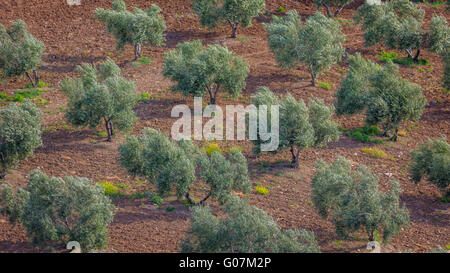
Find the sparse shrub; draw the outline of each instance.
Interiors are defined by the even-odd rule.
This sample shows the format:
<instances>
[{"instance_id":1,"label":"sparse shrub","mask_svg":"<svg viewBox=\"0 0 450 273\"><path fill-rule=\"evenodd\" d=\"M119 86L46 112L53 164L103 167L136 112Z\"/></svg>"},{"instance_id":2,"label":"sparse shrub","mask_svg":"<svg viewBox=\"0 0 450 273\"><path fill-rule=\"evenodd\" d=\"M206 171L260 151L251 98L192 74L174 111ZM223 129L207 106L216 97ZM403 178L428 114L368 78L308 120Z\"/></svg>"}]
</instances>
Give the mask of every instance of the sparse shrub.
<instances>
[{"instance_id":1,"label":"sparse shrub","mask_svg":"<svg viewBox=\"0 0 450 273\"><path fill-rule=\"evenodd\" d=\"M223 24L229 24L232 29L231 38L236 38L237 34L237 29L240 24L243 29L251 26L252 20L255 17L264 13L265 9L265 0L193 0L192 5L194 12L198 15L202 26L210 28L215 28Z\"/></svg>"},{"instance_id":2,"label":"sparse shrub","mask_svg":"<svg viewBox=\"0 0 450 273\"><path fill-rule=\"evenodd\" d=\"M55 177L49 177L36 169L30 175L27 188L21 188L16 192L9 186L3 186L0 199L0 206L2 213L8 215L11 222L23 224L29 236L35 244L43 246L54 243L65 244L70 241L75 241L79 242L83 250L106 248L108 240L108 232L107 227L112 221L114 207L104 193L104 189L99 185L93 184L88 178L72 177L67 177L63 179Z\"/></svg>"},{"instance_id":3,"label":"sparse shrub","mask_svg":"<svg viewBox=\"0 0 450 273\"><path fill-rule=\"evenodd\" d=\"M178 199L184 197L192 204L202 204L210 197L214 198L222 202L227 199L233 190L248 191L250 184L248 176L247 162L244 156L237 149L233 149L226 156L216 151L209 156L203 151L192 144L192 142L183 140L178 142L171 141L165 135L158 131L148 128L143 130L141 137L129 136L126 141L118 148L121 156L120 161L130 174L135 175L140 175L146 177L150 183L155 183L161 197L167 195L171 190L175 189ZM210 189L206 196L197 203L190 197L190 188L197 179L201 179Z\"/></svg>"},{"instance_id":4,"label":"sparse shrub","mask_svg":"<svg viewBox=\"0 0 450 273\"><path fill-rule=\"evenodd\" d=\"M217 152L221 154L223 153L221 149L217 143L211 142L213 143L211 143L206 147L205 151L208 156L211 156L212 153Z\"/></svg>"},{"instance_id":5,"label":"sparse shrub","mask_svg":"<svg viewBox=\"0 0 450 273\"><path fill-rule=\"evenodd\" d=\"M114 133L114 127L120 130L129 130L136 118L133 108L137 102L137 97L134 92L136 87L134 83L120 76L120 68L110 59L100 64L98 71L93 65L87 64L77 67L77 71L81 74L81 78L70 78L66 79L61 82L61 91L67 95L69 99L66 115L68 121L74 125L78 126L96 128L103 120L108 137L110 142Z\"/></svg>"},{"instance_id":6,"label":"sparse shrub","mask_svg":"<svg viewBox=\"0 0 450 273\"><path fill-rule=\"evenodd\" d=\"M0 110L0 180L4 177L10 169L16 166L19 162L19 161L31 156L36 148L42 145L41 132L41 119L42 113L32 102L27 101L22 104L12 104L5 108Z\"/></svg>"},{"instance_id":7,"label":"sparse shrub","mask_svg":"<svg viewBox=\"0 0 450 273\"><path fill-rule=\"evenodd\" d=\"M380 132L379 128L376 126L369 126L367 125L362 128L358 128L350 130L344 134L351 137L354 139L359 141L363 143L382 143L383 141L379 139L373 139L372 136L377 136L381 133Z\"/></svg>"},{"instance_id":8,"label":"sparse shrub","mask_svg":"<svg viewBox=\"0 0 450 273\"><path fill-rule=\"evenodd\" d=\"M303 253L315 253L320 252L314 233L303 230L282 230L274 220L264 211L255 207L250 206L247 202L235 196L226 203L226 216L220 219L212 214L208 206L204 207L193 207L191 215L192 217L191 224L186 237L181 246L181 251L187 253L261 253L266 252L277 253L286 253L290 252Z\"/></svg>"},{"instance_id":9,"label":"sparse shrub","mask_svg":"<svg viewBox=\"0 0 450 273\"><path fill-rule=\"evenodd\" d=\"M440 138L442 139L431 140L426 144L421 144L419 148L411 152L412 160L410 168L410 174L413 181L419 183L424 176L431 183L432 183L439 187L444 193L444 198L450 199L450 191L449 187L450 183L450 147L445 138Z\"/></svg>"},{"instance_id":10,"label":"sparse shrub","mask_svg":"<svg viewBox=\"0 0 450 273\"><path fill-rule=\"evenodd\" d=\"M350 64L350 68L348 73L336 95L337 99L335 103L337 115L347 114L351 115L365 111L367 125L374 125L381 124L383 127L384 135L388 136L392 133L392 139L396 142L400 123L409 120L417 121L420 117L425 106L426 102L420 86L404 79L400 77L398 66L389 61L382 69L376 64L364 59L359 54L348 58Z\"/></svg>"},{"instance_id":11,"label":"sparse shrub","mask_svg":"<svg viewBox=\"0 0 450 273\"><path fill-rule=\"evenodd\" d=\"M330 119L334 110L332 106L328 106L320 99L313 98L309 102L309 107L307 107L302 99L298 101L291 95L289 94L280 101L279 118L279 144L277 152L287 149L290 149L292 157L292 167L299 168L299 156L302 149L312 147L324 147L328 142L339 139L340 134L337 123ZM256 107L263 105L271 105L278 104L278 98L266 87L258 89L257 93L252 97L253 103ZM259 147L262 142L258 139L253 142L255 147ZM258 148L253 150L258 153Z\"/></svg>"},{"instance_id":12,"label":"sparse shrub","mask_svg":"<svg viewBox=\"0 0 450 273\"><path fill-rule=\"evenodd\" d=\"M260 194L265 195L266 195L270 192L269 191L266 187L262 185L257 185L259 186L255 186L255 191Z\"/></svg>"},{"instance_id":13,"label":"sparse shrub","mask_svg":"<svg viewBox=\"0 0 450 273\"><path fill-rule=\"evenodd\" d=\"M318 86L324 89L329 90L332 88L333 84L334 83L324 82L319 81Z\"/></svg>"},{"instance_id":14,"label":"sparse shrub","mask_svg":"<svg viewBox=\"0 0 450 273\"><path fill-rule=\"evenodd\" d=\"M98 182L99 186L100 184L104 190L104 194L108 196L114 197L118 195L119 194L119 190L117 186L110 182L103 180L102 180Z\"/></svg>"},{"instance_id":15,"label":"sparse shrub","mask_svg":"<svg viewBox=\"0 0 450 273\"><path fill-rule=\"evenodd\" d=\"M340 157L339 159L330 164L321 161L316 164L316 172L312 181L312 195L314 206L321 217L326 218L330 217L335 227L337 235L341 237L348 237L349 233L364 229L368 236L368 241L374 241L377 232L383 235L385 241L394 235L401 231L402 226L409 224L409 215L406 206L400 207L399 200L399 194L402 192L398 181L390 181L391 187L390 192L384 193L378 189L378 177L371 173L370 169L361 164L356 171L352 171L351 167L351 163L344 158Z\"/></svg>"},{"instance_id":16,"label":"sparse shrub","mask_svg":"<svg viewBox=\"0 0 450 273\"><path fill-rule=\"evenodd\" d=\"M344 38L338 22L325 16L318 12L306 19L306 23L302 24L299 14L294 10L286 12L286 16L280 17L274 16L271 24L264 24L265 29L268 31L268 40L270 49L274 52L276 61L282 68L291 69L296 68L300 63L308 68L312 79L312 85L315 86L317 77L323 70L327 69L333 64L341 60L344 53L344 49L342 45Z\"/></svg>"},{"instance_id":17,"label":"sparse shrub","mask_svg":"<svg viewBox=\"0 0 450 273\"><path fill-rule=\"evenodd\" d=\"M380 149L376 148L363 148L360 150L364 153L376 158L388 158L393 159L393 157L388 155L386 152Z\"/></svg>"},{"instance_id":18,"label":"sparse shrub","mask_svg":"<svg viewBox=\"0 0 450 273\"><path fill-rule=\"evenodd\" d=\"M210 104L215 104L218 92L223 91L235 96L239 95L246 85L245 78L246 80L249 71L249 67L246 61L239 56L236 56L226 48L218 45L210 45L203 48L201 40L187 42L177 45L177 49L169 51L164 58L164 68L163 72L164 76L177 83L172 89L176 91L182 92L184 96L199 96L203 97L207 91L210 99Z\"/></svg>"},{"instance_id":19,"label":"sparse shrub","mask_svg":"<svg viewBox=\"0 0 450 273\"><path fill-rule=\"evenodd\" d=\"M0 23L0 69L3 73L5 77L21 76L26 74L34 88L39 82L39 78L36 70L41 62L43 52L45 48L44 44L33 36L32 34L28 32L26 23L22 20L18 20L11 23L10 29L7 29ZM31 70L34 75L34 80L29 73Z\"/></svg>"},{"instance_id":20,"label":"sparse shrub","mask_svg":"<svg viewBox=\"0 0 450 273\"><path fill-rule=\"evenodd\" d=\"M330 17L337 17L344 7L348 4L352 3L355 0L314 0L314 2L318 8L322 7L323 6L325 8L327 16ZM330 6L337 6L337 7L334 13L330 10Z\"/></svg>"},{"instance_id":21,"label":"sparse shrub","mask_svg":"<svg viewBox=\"0 0 450 273\"><path fill-rule=\"evenodd\" d=\"M113 34L113 35L117 41L117 48L122 50L127 43L134 45L135 60L141 57L141 48L144 43L148 43L154 46L159 46L163 45L165 39L164 32L166 29L165 21L161 13L160 7L154 4L148 9L144 11L138 8L134 7L133 12L127 11L125 2L121 0L113 0L112 6L113 10L106 10L102 8L97 8L94 13L96 19L106 24L108 32Z\"/></svg>"}]
</instances>

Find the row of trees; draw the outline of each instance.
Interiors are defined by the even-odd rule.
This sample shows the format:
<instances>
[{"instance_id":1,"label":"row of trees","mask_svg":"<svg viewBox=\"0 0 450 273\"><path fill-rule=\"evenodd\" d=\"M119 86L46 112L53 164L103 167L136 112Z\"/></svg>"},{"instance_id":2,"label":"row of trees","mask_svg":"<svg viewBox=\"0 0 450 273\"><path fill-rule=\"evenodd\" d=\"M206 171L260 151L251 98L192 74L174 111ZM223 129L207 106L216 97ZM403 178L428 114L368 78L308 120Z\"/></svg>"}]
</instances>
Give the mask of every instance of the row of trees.
<instances>
[{"instance_id":1,"label":"row of trees","mask_svg":"<svg viewBox=\"0 0 450 273\"><path fill-rule=\"evenodd\" d=\"M329 5L338 5L335 17L350 0L317 0L316 5L325 7L329 18L318 12L308 18L303 25L297 11L289 11L285 16L279 17L275 16L270 24L263 24L268 32L269 47L274 51L277 62L281 67L291 69L297 67L299 63L307 66L311 74L313 86L315 85L317 76L336 62L340 62L344 54L342 43L344 39L338 22L329 17L333 17L329 9ZM359 7L355 20L363 26L366 47L383 42L388 48L406 51L412 60L418 61L421 48L427 48L441 56L446 66L444 73L444 87L448 88L450 67L448 54L450 29L445 18L441 16L432 16L428 33L422 29L424 15L424 11L408 0L393 0L384 2L368 2ZM134 7L132 11L128 11L124 0L113 0L112 10L98 9L94 11L96 19L106 24L107 30L117 39L117 48L122 49L128 43L134 46L135 59L141 57L143 44L147 43L154 47L164 45L166 25L160 9L156 4L145 10ZM41 61L44 45L27 31L26 24L19 20L12 23L11 28L0 27L0 67L6 77L27 75L34 86L40 81L36 69ZM251 25L252 19L265 12L265 0L194 0L193 9L198 15L203 26L213 28L228 22L232 28L232 37L236 37L237 26L247 27ZM33 71L34 79L30 76L29 71ZM170 73L169 77L176 77ZM192 58L198 57L195 53ZM174 58L174 53L170 56Z\"/></svg>"}]
</instances>

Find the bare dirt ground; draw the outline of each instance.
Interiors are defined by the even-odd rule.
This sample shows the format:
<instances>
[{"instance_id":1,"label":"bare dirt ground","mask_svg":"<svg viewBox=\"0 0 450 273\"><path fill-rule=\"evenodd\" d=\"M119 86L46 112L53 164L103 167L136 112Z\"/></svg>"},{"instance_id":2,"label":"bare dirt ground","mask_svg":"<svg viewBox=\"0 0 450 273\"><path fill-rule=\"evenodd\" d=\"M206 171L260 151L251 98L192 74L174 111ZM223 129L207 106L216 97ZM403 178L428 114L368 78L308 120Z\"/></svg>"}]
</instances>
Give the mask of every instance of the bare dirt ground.
<instances>
[{"instance_id":1,"label":"bare dirt ground","mask_svg":"<svg viewBox=\"0 0 450 273\"><path fill-rule=\"evenodd\" d=\"M74 175L125 184L129 193L151 189L147 183L138 183L139 179L130 177L118 163L118 147L126 135L120 134L110 143L95 134L95 130L73 128L64 123L64 106L67 101L58 88L58 82L68 76L75 76L74 66L84 63L98 63L109 57L121 66L125 77L136 81L138 93L148 93L154 98L148 103L141 103L135 108L140 120L135 125L132 134L139 134L143 127L153 127L168 133L174 120L169 116L173 106L179 104L193 105L192 99L170 92L171 83L161 75L164 53L175 47L177 43L201 38L206 43L221 43L248 61L251 69L244 92L238 99L219 97L218 104L247 104L258 86L268 86L278 94L289 93L306 101L313 96L322 98L329 104L333 103L335 93L344 77L348 65L344 62L336 65L319 77L319 81L333 83L331 90L311 86L307 70L302 67L291 71L284 71L278 68L268 47L262 23L267 22L281 5L287 10L296 9L303 17L311 15L316 9L312 2L267 0L267 14L256 19L252 27L240 32L237 39L229 39L229 29L210 31L201 28L190 7L191 0L126 1L128 5L144 8L156 3L161 7L168 27L166 46L159 48L144 47L144 55L152 59L151 65L132 66L133 52L129 46L122 52L116 51L114 40L102 24L93 20L93 10L99 7L110 8L111 0L82 0L82 5L70 7L63 1L38 0L18 1L5 0L0 3L0 23L6 24L19 18L25 20L33 34L45 43L46 49L39 71L43 80L52 85L43 96L51 102L42 108L44 112L44 145L36 150L34 156L22 162L18 168L6 177L5 182L17 186L26 186L27 174L36 167L50 175L59 176ZM440 90L443 66L439 57L424 50L422 57L431 63L425 67L401 67L402 76L421 85L429 103L419 123L404 123L401 128L406 134L395 143L363 144L345 136L325 149L308 149L302 152L299 170L287 168L288 151L281 154L256 156L251 153L251 144L247 142L219 143L224 148L239 144L248 158L252 181L270 188L270 194L263 196L253 191L249 196L251 204L265 210L284 228L303 228L315 232L323 252L363 252L367 242L363 233L355 234L350 240L342 241L336 236L331 222L320 218L312 207L310 183L314 172L314 162L319 159L330 161L342 154L356 165L365 163L379 176L381 189L388 189L388 179L399 180L404 191L400 197L410 211L411 224L382 248L387 252L399 252L407 250L422 252L438 247L444 247L450 243L450 205L439 201L440 193L435 186L423 182L416 186L408 178L409 151L428 139L450 134L450 112L449 95ZM110 240L108 252L177 252L189 223L189 210L183 203L172 198L159 209L147 199L130 200L122 198L115 200L117 209L113 223L110 227ZM345 46L348 53L360 52L364 57L378 62L379 51L387 49L380 46L364 48L361 28L350 21L357 5L353 5L342 12L342 29L347 38ZM0 252L42 252L51 250L32 247L22 227L10 225L5 218L0 218ZM26 78L12 78L0 83L1 92L12 93L26 83ZM364 125L362 116L336 118L344 128L356 128ZM391 159L375 158L361 152L362 147L374 146L387 152ZM434 8L430 5L420 4L426 11L427 23L433 14L450 17L444 6ZM166 206L175 207L173 211L165 211Z\"/></svg>"}]
</instances>

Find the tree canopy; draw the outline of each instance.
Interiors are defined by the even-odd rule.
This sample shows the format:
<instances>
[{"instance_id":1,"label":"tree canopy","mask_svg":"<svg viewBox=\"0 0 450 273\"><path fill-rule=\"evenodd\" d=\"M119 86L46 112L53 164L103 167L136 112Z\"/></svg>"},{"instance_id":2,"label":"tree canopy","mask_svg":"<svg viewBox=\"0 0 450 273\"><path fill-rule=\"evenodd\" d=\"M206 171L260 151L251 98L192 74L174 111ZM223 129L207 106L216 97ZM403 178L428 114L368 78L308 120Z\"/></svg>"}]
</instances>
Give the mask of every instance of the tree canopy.
<instances>
[{"instance_id":1,"label":"tree canopy","mask_svg":"<svg viewBox=\"0 0 450 273\"><path fill-rule=\"evenodd\" d=\"M122 50L127 43L128 43L134 46L135 59L141 58L141 49L143 44L147 42L154 46L159 46L163 45L165 38L164 33L166 29L165 21L161 13L160 7L154 4L149 8L144 11L144 10L134 7L132 12L127 10L125 2L122 0L113 0L112 10L106 10L102 8L98 8L94 11L96 19L106 24L108 32L113 34L113 35L117 41L117 48Z\"/></svg>"},{"instance_id":2,"label":"tree canopy","mask_svg":"<svg viewBox=\"0 0 450 273\"><path fill-rule=\"evenodd\" d=\"M316 165L317 170L312 181L312 195L314 207L320 215L324 218L330 217L335 227L337 235L346 238L351 233L364 228L367 233L369 241L375 241L375 232L382 234L385 241L394 235L400 232L402 226L409 225L409 215L406 206L400 207L399 198L401 191L400 185L398 181L390 181L391 188L390 192L385 193L379 190L378 177L371 173L370 169L361 164L356 171L351 171L352 164L341 156L337 160L330 164L320 161Z\"/></svg>"},{"instance_id":3,"label":"tree canopy","mask_svg":"<svg viewBox=\"0 0 450 273\"><path fill-rule=\"evenodd\" d=\"M433 33L427 33L422 27L424 20L425 12L414 3L408 0L392 0L376 4L370 3L366 3L359 7L355 16L356 22L361 24L364 31L365 45L370 46L380 43L384 43L388 48L393 49L403 50L407 52L409 58L417 62L422 48L426 47L430 48L443 47L448 44L448 40L436 39ZM442 27L446 20L436 19L434 15L431 24L431 32L436 29ZM412 53L416 50L415 54Z\"/></svg>"},{"instance_id":4,"label":"tree canopy","mask_svg":"<svg viewBox=\"0 0 450 273\"><path fill-rule=\"evenodd\" d=\"M42 145L41 132L41 124L42 112L32 102L28 100L21 104L12 104L7 107L0 110L0 179L4 177L10 169L16 166L20 161L32 155L35 149Z\"/></svg>"},{"instance_id":5,"label":"tree canopy","mask_svg":"<svg viewBox=\"0 0 450 273\"><path fill-rule=\"evenodd\" d=\"M313 147L323 147L329 142L338 139L340 134L337 123L330 119L334 111L333 106L327 106L323 100L315 98L309 100L309 106L308 108L302 99L296 100L292 95L288 94L279 101L277 97L268 88L264 87L258 89L257 93L252 98L253 102L257 108L261 105L271 105L280 104L279 113L279 145L277 151L281 151L286 149L290 150L292 157L292 166L297 169L299 165L299 156L302 149ZM260 139L253 141L255 145L260 145Z\"/></svg>"},{"instance_id":6,"label":"tree canopy","mask_svg":"<svg viewBox=\"0 0 450 273\"><path fill-rule=\"evenodd\" d=\"M164 60L164 66L163 75L176 83L172 88L175 92L182 92L184 96L196 96L203 97L206 92L209 94L210 104L216 104L217 95L219 91L226 92L234 96L238 96L246 85L245 81L249 72L249 67L246 61L239 56L235 55L226 48L218 45L209 45L204 47L199 39L195 41L182 43L177 45L177 49L172 50L166 53Z\"/></svg>"},{"instance_id":7,"label":"tree canopy","mask_svg":"<svg viewBox=\"0 0 450 273\"><path fill-rule=\"evenodd\" d=\"M3 73L5 77L21 76L26 74L34 87L39 83L39 78L36 70L41 62L43 52L45 48L44 44L29 33L25 22L20 19L11 23L11 27L7 29L0 23L0 69ZM33 70L34 76L34 80L28 73Z\"/></svg>"},{"instance_id":8,"label":"tree canopy","mask_svg":"<svg viewBox=\"0 0 450 273\"><path fill-rule=\"evenodd\" d=\"M400 76L398 66L389 61L383 68L372 62L364 59L358 54L349 58L350 68L348 73L336 95L336 111L337 115L346 114L354 115L353 114L365 111L366 117L366 122L370 125L382 124L385 136L389 136L392 132L392 140L397 140L400 123L408 120L417 121L421 116L426 103L425 97L423 96L421 87L414 83L408 81Z\"/></svg>"},{"instance_id":9,"label":"tree canopy","mask_svg":"<svg viewBox=\"0 0 450 273\"><path fill-rule=\"evenodd\" d=\"M229 24L232 29L231 38L237 38L237 29L240 24L244 28L251 26L252 20L255 17L264 13L265 11L265 0L193 0L192 4L194 12L198 15L202 26L210 28L215 28L222 24Z\"/></svg>"},{"instance_id":10,"label":"tree canopy","mask_svg":"<svg viewBox=\"0 0 450 273\"><path fill-rule=\"evenodd\" d=\"M226 156L218 151L214 151L209 155L204 151L195 146L191 141L183 140L176 142L171 140L161 132L150 128L145 128L140 137L129 136L119 148L121 165L125 167L130 174L143 176L151 183L155 184L161 195L167 195L171 190L175 190L178 198L184 197L192 204L202 204L210 197L217 199L221 202L225 201L233 190L246 192L249 188L250 184L246 159L238 149L234 148ZM200 201L196 202L191 195L190 188L196 180L200 180L209 186L209 191Z\"/></svg>"},{"instance_id":11,"label":"tree canopy","mask_svg":"<svg viewBox=\"0 0 450 273\"><path fill-rule=\"evenodd\" d=\"M297 67L300 63L308 68L312 79L312 85L315 86L317 77L323 70L327 69L333 64L341 60L344 53L344 49L342 43L345 37L342 33L338 22L325 16L320 11L307 18L305 23L303 24L296 10L286 12L286 16L280 17L274 16L271 24L263 24L268 32L268 41L270 49L274 52L276 61L282 68L291 69Z\"/></svg>"},{"instance_id":12,"label":"tree canopy","mask_svg":"<svg viewBox=\"0 0 450 273\"><path fill-rule=\"evenodd\" d=\"M355 0L314 0L314 2L318 8L322 7L323 6L325 8L327 16L330 17L337 17L341 11L342 11L345 6L353 2ZM336 6L336 9L334 13L332 12L330 8L332 6Z\"/></svg>"},{"instance_id":13,"label":"tree canopy","mask_svg":"<svg viewBox=\"0 0 450 273\"><path fill-rule=\"evenodd\" d=\"M70 123L78 126L96 128L102 121L104 122L109 142L114 134L114 126L120 130L129 130L136 119L133 109L137 102L137 97L134 92L136 88L134 82L128 81L124 78L120 76L120 68L110 58L99 65L99 69L92 65L86 64L77 67L77 71L82 75L78 78L70 78L66 79L61 82L61 91L67 95L69 100L66 116Z\"/></svg>"},{"instance_id":14,"label":"tree canopy","mask_svg":"<svg viewBox=\"0 0 450 273\"><path fill-rule=\"evenodd\" d=\"M21 223L25 228L27 234L34 244L44 246L54 243L61 243L65 245L70 241L78 241L84 250L106 248L108 240L108 232L107 227L113 220L113 206L110 199L104 193L104 189L98 184L93 184L88 178L74 177L67 177L63 179L55 177L50 177L38 170L30 172L30 178L26 188L20 188L16 193L8 184L0 188L0 212L8 216L12 223Z\"/></svg>"},{"instance_id":15,"label":"tree canopy","mask_svg":"<svg viewBox=\"0 0 450 273\"><path fill-rule=\"evenodd\" d=\"M429 182L435 184L444 191L444 198L450 200L450 191L449 187L450 183L450 146L444 137L440 139L430 140L425 144L421 144L419 148L411 152L412 162L410 168L410 174L413 181L417 183L420 182L423 177L427 178Z\"/></svg>"},{"instance_id":16,"label":"tree canopy","mask_svg":"<svg viewBox=\"0 0 450 273\"><path fill-rule=\"evenodd\" d=\"M266 252L277 253L316 253L320 252L314 233L299 229L282 230L276 222L264 211L250 205L245 201L235 196L225 203L225 217L219 218L212 214L209 207L195 207L191 209L192 221L186 237L181 246L181 252L210 253L262 253Z\"/></svg>"}]
</instances>

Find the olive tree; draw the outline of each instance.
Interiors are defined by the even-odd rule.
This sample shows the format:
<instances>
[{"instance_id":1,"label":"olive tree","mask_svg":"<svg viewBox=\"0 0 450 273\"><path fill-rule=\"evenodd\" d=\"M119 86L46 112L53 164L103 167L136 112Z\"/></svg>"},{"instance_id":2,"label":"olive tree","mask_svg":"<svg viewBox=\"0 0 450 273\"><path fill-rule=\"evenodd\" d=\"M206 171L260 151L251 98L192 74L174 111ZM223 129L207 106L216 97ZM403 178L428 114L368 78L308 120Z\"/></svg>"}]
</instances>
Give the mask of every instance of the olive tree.
<instances>
[{"instance_id":1,"label":"olive tree","mask_svg":"<svg viewBox=\"0 0 450 273\"><path fill-rule=\"evenodd\" d=\"M250 184L246 159L238 149L232 149L226 157L216 150L208 156L206 152L193 145L191 141L183 140L176 142L171 140L159 131L147 128L142 131L141 137L129 136L119 148L121 163L131 175L139 175L144 177L151 183L155 185L161 195L167 195L171 190L175 190L178 198L184 198L192 204L201 205L210 197L217 199L221 202L225 201L233 190L237 190L245 192L249 189ZM192 198L190 188L199 179L209 186L207 194L198 202Z\"/></svg>"},{"instance_id":2,"label":"olive tree","mask_svg":"<svg viewBox=\"0 0 450 273\"><path fill-rule=\"evenodd\" d=\"M379 190L378 177L372 173L368 167L361 165L353 172L351 163L344 158L340 157L330 165L320 160L316 165L317 170L312 181L312 197L314 206L318 213L325 219L330 217L335 227L337 235L341 237L348 237L349 233L364 229L368 236L369 241L375 241L375 232L382 234L385 241L394 235L400 232L402 227L409 224L409 216L407 208L404 206L400 207L399 196L402 190L398 181L390 181L391 190L385 193Z\"/></svg>"},{"instance_id":3,"label":"olive tree","mask_svg":"<svg viewBox=\"0 0 450 273\"><path fill-rule=\"evenodd\" d=\"M110 58L99 65L99 69L92 65L86 64L77 67L77 71L82 75L78 78L70 78L66 79L61 82L61 91L67 95L69 99L66 116L70 123L81 127L89 126L93 128L97 127L100 122L104 122L109 141L111 141L114 131L114 126L120 130L129 130L136 118L133 108L137 102L137 97L134 92L135 88L134 82L128 81L124 78L120 76L120 68Z\"/></svg>"},{"instance_id":4,"label":"olive tree","mask_svg":"<svg viewBox=\"0 0 450 273\"><path fill-rule=\"evenodd\" d=\"M106 248L108 240L108 231L107 227L113 220L113 206L110 199L104 193L104 189L99 185L86 178L76 177L68 177L64 178L50 177L38 170L30 172L30 178L26 188L21 188L16 191L10 186L6 185L1 188L0 195L0 209L3 215L7 215L12 223L21 223L34 244L42 246L49 245L53 243L66 244L70 241L78 241L84 250Z\"/></svg>"},{"instance_id":5,"label":"olive tree","mask_svg":"<svg viewBox=\"0 0 450 273\"><path fill-rule=\"evenodd\" d=\"M8 170L16 166L19 162L19 161L31 156L36 148L42 145L41 132L41 120L42 112L33 103L28 100L21 104L12 104L5 108L0 110L0 180L7 174Z\"/></svg>"},{"instance_id":6,"label":"olive tree","mask_svg":"<svg viewBox=\"0 0 450 273\"><path fill-rule=\"evenodd\" d=\"M355 0L314 0L314 2L318 8L322 7L323 6L325 8L327 16L330 17L337 17L346 5L351 3ZM330 8L332 6L336 6L336 9L334 13L332 12Z\"/></svg>"},{"instance_id":7,"label":"olive tree","mask_svg":"<svg viewBox=\"0 0 450 273\"><path fill-rule=\"evenodd\" d=\"M437 45L436 43L446 42L443 40L429 39L433 34L424 30L422 26L424 22L424 17L425 13L423 9L418 8L416 4L408 0L389 0L391 1L381 2L375 4L367 2L358 8L355 18L357 23L361 24L364 31L365 45L370 46L380 43L384 43L388 48L393 49L403 50L407 52L409 58L417 62L422 48L427 47L431 49L437 47L441 47L445 45ZM445 18L444 21L433 19L430 28L433 29L433 23L436 30L436 24L446 23ZM413 53L414 49L417 52ZM448 38L446 43L448 44Z\"/></svg>"},{"instance_id":8,"label":"olive tree","mask_svg":"<svg viewBox=\"0 0 450 273\"><path fill-rule=\"evenodd\" d=\"M313 147L324 147L331 141L339 139L340 134L337 123L330 119L334 111L333 106L327 106L323 100L315 98L309 100L309 106L308 108L302 99L297 101L292 95L288 94L279 102L280 106L279 111L279 145L276 152L280 152L286 149L290 150L292 158L291 164L293 168L299 168L299 157L302 149ZM274 105L278 104L278 98L267 88L260 88L252 98L254 105L259 108L260 105ZM260 139L253 141L255 145L260 145Z\"/></svg>"},{"instance_id":9,"label":"olive tree","mask_svg":"<svg viewBox=\"0 0 450 273\"><path fill-rule=\"evenodd\" d=\"M211 45L204 47L199 39L195 41L182 43L177 45L177 49L172 50L165 54L164 63L163 75L176 83L172 88L176 92L182 92L184 96L198 96L203 97L206 92L209 94L210 104L216 104L217 95L219 91L223 91L235 96L239 95L246 85L245 81L249 72L249 67L246 61L239 56L236 56L226 48L218 45Z\"/></svg>"},{"instance_id":10,"label":"olive tree","mask_svg":"<svg viewBox=\"0 0 450 273\"><path fill-rule=\"evenodd\" d=\"M108 32L113 34L118 43L116 48L121 49L128 43L134 46L135 61L141 56L141 48L144 43L148 43L154 46L159 46L163 45L165 38L164 34L166 27L164 19L161 13L160 7L154 4L149 8L144 11L144 10L134 7L132 12L127 10L125 2L122 0L114 0L112 6L112 10L106 10L102 8L97 8L95 11L95 18L101 22L106 24Z\"/></svg>"},{"instance_id":11,"label":"olive tree","mask_svg":"<svg viewBox=\"0 0 450 273\"><path fill-rule=\"evenodd\" d=\"M280 17L274 16L271 24L264 24L265 29L268 31L268 40L269 46L275 55L276 62L283 68L290 69L297 67L300 63L308 68L312 79L312 85L315 86L317 77L321 72L342 59L345 52L342 43L345 37L342 33L338 22L318 12L308 18L304 24L301 22L301 18L295 10L287 12L286 16Z\"/></svg>"},{"instance_id":12,"label":"olive tree","mask_svg":"<svg viewBox=\"0 0 450 273\"><path fill-rule=\"evenodd\" d=\"M399 70L398 66L389 61L383 68L369 61L364 60L359 54L354 57L349 57L350 67L349 71L340 88L336 95L337 99L335 104L337 114L353 114L363 112L366 114L366 124L373 125L381 124L384 130L384 135L389 137L392 133L391 139L396 141L400 124L405 121L411 120L416 121L421 117L423 110L427 102L424 97L420 86L404 79L399 74Z\"/></svg>"},{"instance_id":13,"label":"olive tree","mask_svg":"<svg viewBox=\"0 0 450 273\"><path fill-rule=\"evenodd\" d=\"M450 199L450 191L449 187L450 183L450 147L445 138L440 138L442 139L431 140L426 144L421 144L419 148L411 152L412 162L410 168L410 174L413 181L417 183L420 182L423 177L427 178L429 182L435 184L444 191L444 198Z\"/></svg>"},{"instance_id":14,"label":"olive tree","mask_svg":"<svg viewBox=\"0 0 450 273\"><path fill-rule=\"evenodd\" d=\"M445 89L450 89L450 28L445 17L441 16L433 16L430 22L430 29L428 38L428 42L431 51L436 53L442 56L444 64L444 72L443 85Z\"/></svg>"},{"instance_id":15,"label":"olive tree","mask_svg":"<svg viewBox=\"0 0 450 273\"><path fill-rule=\"evenodd\" d=\"M192 5L194 12L198 15L202 26L210 28L215 28L222 24L229 24L232 29L231 38L237 38L237 29L240 24L243 29L251 26L252 20L253 18L262 14L265 12L265 0L193 0Z\"/></svg>"},{"instance_id":16,"label":"olive tree","mask_svg":"<svg viewBox=\"0 0 450 273\"><path fill-rule=\"evenodd\" d=\"M11 23L11 27L7 29L0 23L0 69L3 73L5 77L21 76L25 74L29 79L32 85L35 86L39 83L39 78L36 70L41 62L43 52L45 48L44 44L29 33L25 22L20 19ZM34 80L29 73L31 70L34 75Z\"/></svg>"},{"instance_id":17,"label":"olive tree","mask_svg":"<svg viewBox=\"0 0 450 273\"><path fill-rule=\"evenodd\" d=\"M190 253L262 253L266 252L275 253L316 253L320 252L314 233L299 229L282 230L276 222L264 211L250 205L245 201L235 196L226 203L225 211L226 216L219 218L212 214L209 207L193 207L191 210L191 225L187 232L187 235L181 246L181 252Z\"/></svg>"},{"instance_id":18,"label":"olive tree","mask_svg":"<svg viewBox=\"0 0 450 273\"><path fill-rule=\"evenodd\" d=\"M349 55L346 60L349 64L349 68L346 76L341 83L341 87L336 94L335 109L337 115L344 115L342 114L352 115L363 111L367 104L367 100L370 83L370 78L376 73L381 70L381 66L369 60L364 59L358 52L356 55Z\"/></svg>"}]
</instances>

